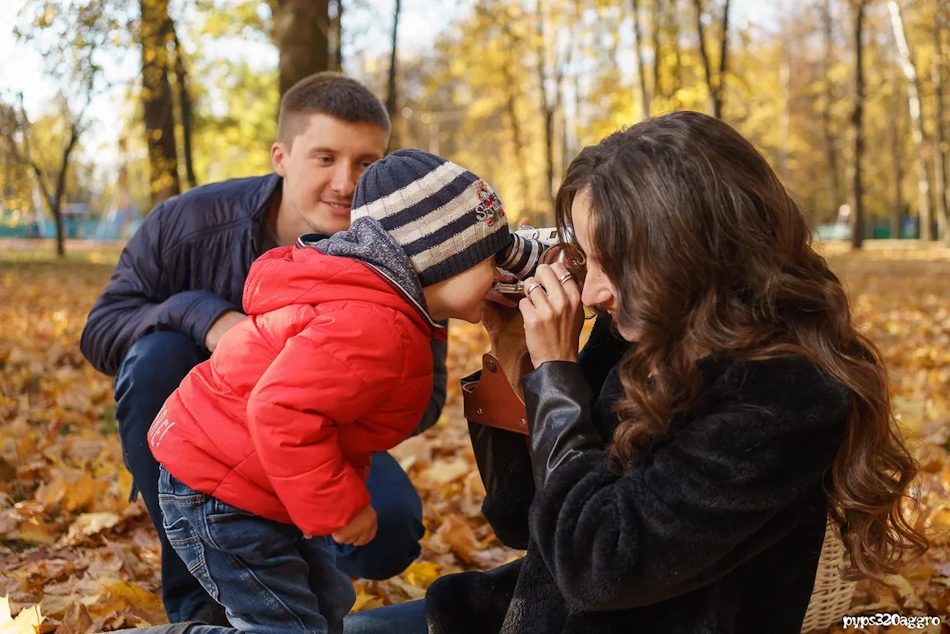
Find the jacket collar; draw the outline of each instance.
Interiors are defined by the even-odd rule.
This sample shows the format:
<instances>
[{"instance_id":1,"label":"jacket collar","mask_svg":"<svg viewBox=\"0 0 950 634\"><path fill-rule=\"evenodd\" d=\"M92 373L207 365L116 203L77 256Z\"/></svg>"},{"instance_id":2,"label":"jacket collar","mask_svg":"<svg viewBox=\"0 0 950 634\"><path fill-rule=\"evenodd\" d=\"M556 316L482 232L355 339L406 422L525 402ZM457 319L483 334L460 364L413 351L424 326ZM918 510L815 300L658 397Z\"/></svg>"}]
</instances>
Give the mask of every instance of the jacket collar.
<instances>
[{"instance_id":1,"label":"jacket collar","mask_svg":"<svg viewBox=\"0 0 950 634\"><path fill-rule=\"evenodd\" d=\"M254 192L249 196L245 198L245 212L254 222L262 222L266 221L267 214L274 196L281 189L283 178L274 173L260 177L260 183Z\"/></svg>"},{"instance_id":2,"label":"jacket collar","mask_svg":"<svg viewBox=\"0 0 950 634\"><path fill-rule=\"evenodd\" d=\"M358 261L372 271L384 281L413 308L430 328L437 339L443 340L447 337L445 325L434 320L429 314L417 279L401 249L387 242L391 240L374 219L359 219L350 230L338 233L333 236L323 233L310 233L299 236L296 246L300 248L312 248L327 255L350 258ZM346 240L346 235L356 238L355 242L371 248L352 248L354 241ZM392 258L375 257L387 251L392 255L398 254L395 265Z\"/></svg>"}]
</instances>

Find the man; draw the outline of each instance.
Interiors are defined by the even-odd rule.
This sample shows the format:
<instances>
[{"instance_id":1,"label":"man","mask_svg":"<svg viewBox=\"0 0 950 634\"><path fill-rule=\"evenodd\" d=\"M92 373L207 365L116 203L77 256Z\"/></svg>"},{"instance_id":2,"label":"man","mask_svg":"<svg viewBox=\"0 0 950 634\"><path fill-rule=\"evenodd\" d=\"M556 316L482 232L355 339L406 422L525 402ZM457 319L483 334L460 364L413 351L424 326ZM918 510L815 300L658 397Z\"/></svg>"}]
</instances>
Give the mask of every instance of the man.
<instances>
[{"instance_id":1,"label":"man","mask_svg":"<svg viewBox=\"0 0 950 634\"><path fill-rule=\"evenodd\" d=\"M166 539L157 497L158 465L149 451L146 433L163 403L193 366L207 359L224 333L244 317L241 308L244 283L251 263L268 248L294 243L301 233L335 233L349 227L350 206L356 183L364 168L384 156L391 125L384 106L360 83L335 73L320 73L301 80L281 99L277 139L270 151L275 174L206 185L158 204L125 248L113 276L90 313L81 341L82 354L101 372L116 375L116 412L125 459L162 541L163 600L170 622L193 620L226 625L223 612L186 569ZM367 486L378 515L378 537L363 547L336 545L337 565L349 575L384 580L402 571L418 556L423 532L421 502L408 477L388 453L375 454ZM445 399L446 342L432 340L435 378L431 400L417 430L427 429L438 419Z\"/></svg>"}]
</instances>

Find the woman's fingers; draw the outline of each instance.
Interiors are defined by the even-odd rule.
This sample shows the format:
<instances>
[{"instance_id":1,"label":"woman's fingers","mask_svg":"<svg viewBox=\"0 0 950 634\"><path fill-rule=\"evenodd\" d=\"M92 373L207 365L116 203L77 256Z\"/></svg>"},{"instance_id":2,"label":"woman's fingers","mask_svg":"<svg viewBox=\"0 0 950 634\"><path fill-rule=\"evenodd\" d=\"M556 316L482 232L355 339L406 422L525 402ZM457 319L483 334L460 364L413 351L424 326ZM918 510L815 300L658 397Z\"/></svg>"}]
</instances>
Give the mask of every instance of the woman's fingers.
<instances>
[{"instance_id":1,"label":"woman's fingers","mask_svg":"<svg viewBox=\"0 0 950 634\"><path fill-rule=\"evenodd\" d=\"M566 303L566 298L563 290L554 271L550 265L543 264L538 267L535 275L544 288L547 300L554 313L560 313L563 309Z\"/></svg>"},{"instance_id":2,"label":"woman's fingers","mask_svg":"<svg viewBox=\"0 0 950 634\"><path fill-rule=\"evenodd\" d=\"M552 271L556 277L559 286L562 290L565 297L572 306L576 307L580 304L581 294L580 288L577 282L564 264L560 262L556 262L550 266Z\"/></svg>"},{"instance_id":3,"label":"woman's fingers","mask_svg":"<svg viewBox=\"0 0 950 634\"><path fill-rule=\"evenodd\" d=\"M545 287L536 277L529 277L524 282L524 290L526 298L536 310L540 314L545 314L549 313L548 300Z\"/></svg>"}]
</instances>

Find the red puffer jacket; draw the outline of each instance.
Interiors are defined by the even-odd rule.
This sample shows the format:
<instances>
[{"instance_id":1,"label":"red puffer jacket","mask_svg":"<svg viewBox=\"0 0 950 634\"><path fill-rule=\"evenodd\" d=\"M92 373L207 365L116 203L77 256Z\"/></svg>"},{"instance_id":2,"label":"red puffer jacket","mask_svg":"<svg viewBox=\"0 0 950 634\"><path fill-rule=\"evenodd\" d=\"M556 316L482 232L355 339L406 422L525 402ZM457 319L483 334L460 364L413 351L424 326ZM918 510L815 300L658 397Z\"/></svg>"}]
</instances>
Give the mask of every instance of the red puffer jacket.
<instances>
[{"instance_id":1,"label":"red puffer jacket","mask_svg":"<svg viewBox=\"0 0 950 634\"><path fill-rule=\"evenodd\" d=\"M412 434L428 403L433 388L431 339L436 327L403 291L369 265L353 259L329 256L314 248L295 246L270 250L251 266L242 303L249 316L223 335L210 360L194 368L167 401L149 431L149 445L155 457L175 477L192 488L257 515L295 525L309 535L327 535L348 524L371 501L365 485L373 452L388 450Z\"/></svg>"}]
</instances>

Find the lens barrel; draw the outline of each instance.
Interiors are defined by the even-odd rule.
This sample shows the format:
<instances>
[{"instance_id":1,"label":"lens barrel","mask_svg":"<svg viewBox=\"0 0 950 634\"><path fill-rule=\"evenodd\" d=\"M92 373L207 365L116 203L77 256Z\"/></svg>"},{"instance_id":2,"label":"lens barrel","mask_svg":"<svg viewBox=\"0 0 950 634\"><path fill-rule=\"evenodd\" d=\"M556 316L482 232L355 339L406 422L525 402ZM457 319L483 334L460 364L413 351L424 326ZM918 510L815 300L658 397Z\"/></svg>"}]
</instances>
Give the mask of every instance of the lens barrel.
<instances>
[{"instance_id":1,"label":"lens barrel","mask_svg":"<svg viewBox=\"0 0 950 634\"><path fill-rule=\"evenodd\" d=\"M542 255L550 246L536 239L525 237L516 233L511 233L512 243L497 254L495 259L497 266L511 273L520 280L524 280L532 275L541 261Z\"/></svg>"}]
</instances>

